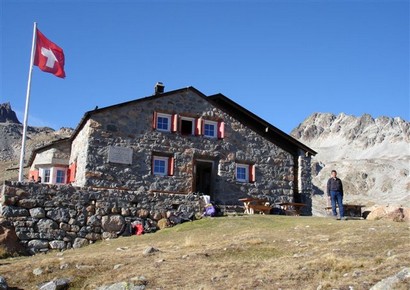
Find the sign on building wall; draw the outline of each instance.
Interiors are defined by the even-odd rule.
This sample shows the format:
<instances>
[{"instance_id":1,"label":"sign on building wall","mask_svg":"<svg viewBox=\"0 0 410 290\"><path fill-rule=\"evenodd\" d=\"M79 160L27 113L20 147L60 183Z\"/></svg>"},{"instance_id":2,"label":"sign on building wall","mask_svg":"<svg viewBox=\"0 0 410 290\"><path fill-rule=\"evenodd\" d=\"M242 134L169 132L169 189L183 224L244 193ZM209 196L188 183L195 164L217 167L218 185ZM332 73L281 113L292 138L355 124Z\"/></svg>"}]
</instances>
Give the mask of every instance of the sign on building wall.
<instances>
[{"instance_id":1,"label":"sign on building wall","mask_svg":"<svg viewBox=\"0 0 410 290\"><path fill-rule=\"evenodd\" d=\"M132 158L133 150L130 148L114 146L109 146L108 155L108 162L114 163L127 164L132 164Z\"/></svg>"}]
</instances>

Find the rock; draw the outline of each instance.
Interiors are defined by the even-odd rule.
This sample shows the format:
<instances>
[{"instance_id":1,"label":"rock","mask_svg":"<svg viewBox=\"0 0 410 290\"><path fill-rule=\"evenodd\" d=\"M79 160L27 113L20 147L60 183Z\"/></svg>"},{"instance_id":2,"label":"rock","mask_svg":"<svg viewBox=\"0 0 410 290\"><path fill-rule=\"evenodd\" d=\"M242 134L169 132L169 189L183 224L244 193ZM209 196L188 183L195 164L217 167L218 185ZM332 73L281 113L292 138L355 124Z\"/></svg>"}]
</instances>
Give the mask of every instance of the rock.
<instances>
[{"instance_id":1,"label":"rock","mask_svg":"<svg viewBox=\"0 0 410 290\"><path fill-rule=\"evenodd\" d=\"M80 270L94 269L95 267L96 266L90 265L84 265L76 264L76 268Z\"/></svg>"},{"instance_id":2,"label":"rock","mask_svg":"<svg viewBox=\"0 0 410 290\"><path fill-rule=\"evenodd\" d=\"M59 228L58 224L54 221L53 220L44 218L45 219L40 219L37 224L36 227L37 232L47 232L50 230L54 230Z\"/></svg>"},{"instance_id":3,"label":"rock","mask_svg":"<svg viewBox=\"0 0 410 290\"><path fill-rule=\"evenodd\" d=\"M132 283L124 282L121 282L106 286L102 286L96 289L99 290L143 290L145 289L145 285L135 285Z\"/></svg>"},{"instance_id":4,"label":"rock","mask_svg":"<svg viewBox=\"0 0 410 290\"><path fill-rule=\"evenodd\" d=\"M122 267L123 266L125 265L123 264L116 264L115 266L114 264L113 270L116 270Z\"/></svg>"},{"instance_id":5,"label":"rock","mask_svg":"<svg viewBox=\"0 0 410 290\"><path fill-rule=\"evenodd\" d=\"M143 252L143 255L146 256L147 256L154 253L159 251L159 250L151 246L147 247Z\"/></svg>"},{"instance_id":6,"label":"rock","mask_svg":"<svg viewBox=\"0 0 410 290\"><path fill-rule=\"evenodd\" d=\"M5 278L1 276L0 277L0 290L6 290L8 289L8 285Z\"/></svg>"},{"instance_id":7,"label":"rock","mask_svg":"<svg viewBox=\"0 0 410 290\"><path fill-rule=\"evenodd\" d=\"M409 217L405 215L409 212L409 208L404 208L393 206L379 206L372 210L368 215L366 219L371 220L382 220L380 219L400 222L405 221L410 218L410 217Z\"/></svg>"},{"instance_id":8,"label":"rock","mask_svg":"<svg viewBox=\"0 0 410 290\"><path fill-rule=\"evenodd\" d=\"M123 217L120 215L110 215L106 216L103 216L102 219L102 227L105 232L120 232L123 228L125 224L125 222L124 217Z\"/></svg>"},{"instance_id":9,"label":"rock","mask_svg":"<svg viewBox=\"0 0 410 290\"><path fill-rule=\"evenodd\" d=\"M45 212L43 208L39 207L37 208L33 208L29 210L30 214L31 217L36 218L44 218L45 216Z\"/></svg>"},{"instance_id":10,"label":"rock","mask_svg":"<svg viewBox=\"0 0 410 290\"><path fill-rule=\"evenodd\" d=\"M0 104L0 123L10 123L21 124L17 117L15 112L13 111L9 102L7 103Z\"/></svg>"},{"instance_id":11,"label":"rock","mask_svg":"<svg viewBox=\"0 0 410 290\"><path fill-rule=\"evenodd\" d=\"M43 274L43 270L40 268L36 268L31 272L36 276L38 276Z\"/></svg>"},{"instance_id":12,"label":"rock","mask_svg":"<svg viewBox=\"0 0 410 290\"><path fill-rule=\"evenodd\" d=\"M63 278L61 279L57 279L46 283L41 285L39 288L41 290L64 290L69 289L70 279L67 279Z\"/></svg>"},{"instance_id":13,"label":"rock","mask_svg":"<svg viewBox=\"0 0 410 290\"><path fill-rule=\"evenodd\" d=\"M69 209L65 208L56 208L58 209L54 209L47 211L46 216L51 219L55 221L61 222L65 222L65 223L69 222L70 218Z\"/></svg>"},{"instance_id":14,"label":"rock","mask_svg":"<svg viewBox=\"0 0 410 290\"><path fill-rule=\"evenodd\" d=\"M12 256L23 254L25 253L25 251L24 247L20 244L19 239L16 234L14 227L12 226L10 222L5 221L1 221L0 224L0 249L2 249L2 254L0 255L0 259Z\"/></svg>"},{"instance_id":15,"label":"rock","mask_svg":"<svg viewBox=\"0 0 410 290\"><path fill-rule=\"evenodd\" d=\"M109 239L116 238L119 236L115 233L109 232L103 232L102 237L102 239Z\"/></svg>"},{"instance_id":16,"label":"rock","mask_svg":"<svg viewBox=\"0 0 410 290\"><path fill-rule=\"evenodd\" d=\"M58 240L54 240L50 242L49 241L50 248L53 249L57 249L61 250L66 248L66 242Z\"/></svg>"},{"instance_id":17,"label":"rock","mask_svg":"<svg viewBox=\"0 0 410 290\"><path fill-rule=\"evenodd\" d=\"M73 247L74 248L80 248L89 244L88 240L83 238L77 238L74 240Z\"/></svg>"},{"instance_id":18,"label":"rock","mask_svg":"<svg viewBox=\"0 0 410 290\"><path fill-rule=\"evenodd\" d=\"M160 219L157 224L157 225L160 230L166 228L168 225L168 220L166 219Z\"/></svg>"},{"instance_id":19,"label":"rock","mask_svg":"<svg viewBox=\"0 0 410 290\"><path fill-rule=\"evenodd\" d=\"M371 288L369 289L372 290L389 290L398 289L400 284L398 283L403 283L404 285L404 281L410 279L410 268L406 267L408 268L405 268L395 275L384 279L380 281Z\"/></svg>"},{"instance_id":20,"label":"rock","mask_svg":"<svg viewBox=\"0 0 410 290\"><path fill-rule=\"evenodd\" d=\"M145 209L141 209L137 211L137 216L141 218L147 218L149 215L149 211Z\"/></svg>"},{"instance_id":21,"label":"rock","mask_svg":"<svg viewBox=\"0 0 410 290\"><path fill-rule=\"evenodd\" d=\"M19 208L12 206L3 206L2 208L1 215L6 218L11 217L16 217L29 216L29 213L27 209Z\"/></svg>"},{"instance_id":22,"label":"rock","mask_svg":"<svg viewBox=\"0 0 410 290\"><path fill-rule=\"evenodd\" d=\"M36 251L43 249L48 249L49 245L49 242L47 240L43 240L35 239L34 240L30 240L28 243L28 247L33 250Z\"/></svg>"}]
</instances>

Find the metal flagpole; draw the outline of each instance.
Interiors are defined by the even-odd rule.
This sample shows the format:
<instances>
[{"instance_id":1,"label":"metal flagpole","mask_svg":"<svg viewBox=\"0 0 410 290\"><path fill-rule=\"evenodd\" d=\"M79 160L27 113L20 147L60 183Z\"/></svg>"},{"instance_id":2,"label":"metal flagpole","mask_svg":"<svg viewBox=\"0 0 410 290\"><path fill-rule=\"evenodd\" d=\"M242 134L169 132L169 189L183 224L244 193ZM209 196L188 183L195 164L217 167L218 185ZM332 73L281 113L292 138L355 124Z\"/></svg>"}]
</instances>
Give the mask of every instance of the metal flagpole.
<instances>
[{"instance_id":1,"label":"metal flagpole","mask_svg":"<svg viewBox=\"0 0 410 290\"><path fill-rule=\"evenodd\" d=\"M19 173L19 182L23 182L24 170L24 162L25 148L27 129L28 117L29 103L30 95L31 81L32 71L34 59L35 50L36 38L37 23L35 22L34 21L33 35L32 44L31 55L29 71L27 89L26 98L25 109L23 126L23 130L22 141L20 158Z\"/></svg>"}]
</instances>

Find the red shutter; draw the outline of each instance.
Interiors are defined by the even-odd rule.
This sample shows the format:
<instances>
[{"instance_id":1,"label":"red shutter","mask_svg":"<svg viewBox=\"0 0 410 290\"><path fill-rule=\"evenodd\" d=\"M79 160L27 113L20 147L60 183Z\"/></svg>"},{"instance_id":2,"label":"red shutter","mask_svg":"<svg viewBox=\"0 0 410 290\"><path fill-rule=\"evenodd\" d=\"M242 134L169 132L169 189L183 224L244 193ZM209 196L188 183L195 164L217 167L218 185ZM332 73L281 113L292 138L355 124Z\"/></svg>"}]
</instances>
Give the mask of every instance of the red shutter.
<instances>
[{"instance_id":1,"label":"red shutter","mask_svg":"<svg viewBox=\"0 0 410 290\"><path fill-rule=\"evenodd\" d=\"M39 170L31 170L33 171L29 171L29 179L31 182L33 178L34 181L37 181L39 174Z\"/></svg>"},{"instance_id":2,"label":"red shutter","mask_svg":"<svg viewBox=\"0 0 410 290\"><path fill-rule=\"evenodd\" d=\"M157 112L154 111L153 113L152 128L155 129L157 128Z\"/></svg>"},{"instance_id":3,"label":"red shutter","mask_svg":"<svg viewBox=\"0 0 410 290\"><path fill-rule=\"evenodd\" d=\"M223 139L224 137L225 132L223 131L225 131L224 128L224 123L223 121L219 121L218 124L218 139Z\"/></svg>"},{"instance_id":4,"label":"red shutter","mask_svg":"<svg viewBox=\"0 0 410 290\"><path fill-rule=\"evenodd\" d=\"M174 174L174 157L169 157L168 160L168 174L169 176L173 176Z\"/></svg>"},{"instance_id":5,"label":"red shutter","mask_svg":"<svg viewBox=\"0 0 410 290\"><path fill-rule=\"evenodd\" d=\"M171 132L177 132L178 122L178 116L177 114L173 114L171 118Z\"/></svg>"},{"instance_id":6,"label":"red shutter","mask_svg":"<svg viewBox=\"0 0 410 290\"><path fill-rule=\"evenodd\" d=\"M202 128L203 120L200 118L196 119L195 120L195 135L199 136L203 134Z\"/></svg>"},{"instance_id":7,"label":"red shutter","mask_svg":"<svg viewBox=\"0 0 410 290\"><path fill-rule=\"evenodd\" d=\"M70 183L75 181L76 171L76 162L73 162L69 167L67 171L67 183Z\"/></svg>"},{"instance_id":8,"label":"red shutter","mask_svg":"<svg viewBox=\"0 0 410 290\"><path fill-rule=\"evenodd\" d=\"M256 179L255 176L255 165L249 165L249 182L253 183L253 181L254 183Z\"/></svg>"}]
</instances>

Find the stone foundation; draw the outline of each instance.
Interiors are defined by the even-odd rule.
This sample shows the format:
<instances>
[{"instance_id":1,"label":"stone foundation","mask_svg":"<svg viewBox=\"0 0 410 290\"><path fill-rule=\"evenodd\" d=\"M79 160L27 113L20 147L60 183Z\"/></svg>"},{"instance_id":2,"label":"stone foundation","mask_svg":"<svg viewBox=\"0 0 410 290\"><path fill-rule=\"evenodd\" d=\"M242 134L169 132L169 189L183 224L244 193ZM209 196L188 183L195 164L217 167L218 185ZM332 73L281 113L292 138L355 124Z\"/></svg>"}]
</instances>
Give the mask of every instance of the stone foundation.
<instances>
[{"instance_id":1,"label":"stone foundation","mask_svg":"<svg viewBox=\"0 0 410 290\"><path fill-rule=\"evenodd\" d=\"M107 189L78 188L70 186L49 185L6 181L3 187L0 200L1 208L1 216L13 223L17 235L23 245L32 252L45 252L51 249L59 249L78 248L101 239L114 238L124 234L128 225L137 220L144 225L145 232L154 232L157 228L157 221L166 217L167 212L181 212L188 216L193 216L201 211L201 199L198 195L189 194L185 195L181 194L151 193L136 191L130 191Z\"/></svg>"}]
</instances>

